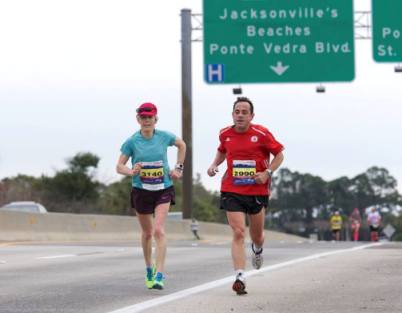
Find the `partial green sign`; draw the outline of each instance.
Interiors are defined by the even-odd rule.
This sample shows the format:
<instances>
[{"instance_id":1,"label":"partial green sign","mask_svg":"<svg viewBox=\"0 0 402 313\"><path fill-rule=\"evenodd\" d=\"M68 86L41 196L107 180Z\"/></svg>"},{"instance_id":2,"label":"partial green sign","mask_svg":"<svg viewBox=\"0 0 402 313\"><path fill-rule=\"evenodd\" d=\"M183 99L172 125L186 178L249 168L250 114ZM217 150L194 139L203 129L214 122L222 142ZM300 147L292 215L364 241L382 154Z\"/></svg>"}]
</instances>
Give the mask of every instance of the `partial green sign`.
<instances>
[{"instance_id":1,"label":"partial green sign","mask_svg":"<svg viewBox=\"0 0 402 313\"><path fill-rule=\"evenodd\" d=\"M204 55L205 79L207 83L253 83L276 82L323 82L350 81L354 79L354 23L353 0L203 0Z\"/></svg>"},{"instance_id":2,"label":"partial green sign","mask_svg":"<svg viewBox=\"0 0 402 313\"><path fill-rule=\"evenodd\" d=\"M373 56L375 61L380 62L402 62L402 39L401 35L402 31L402 0L372 0L373 41Z\"/></svg>"}]
</instances>

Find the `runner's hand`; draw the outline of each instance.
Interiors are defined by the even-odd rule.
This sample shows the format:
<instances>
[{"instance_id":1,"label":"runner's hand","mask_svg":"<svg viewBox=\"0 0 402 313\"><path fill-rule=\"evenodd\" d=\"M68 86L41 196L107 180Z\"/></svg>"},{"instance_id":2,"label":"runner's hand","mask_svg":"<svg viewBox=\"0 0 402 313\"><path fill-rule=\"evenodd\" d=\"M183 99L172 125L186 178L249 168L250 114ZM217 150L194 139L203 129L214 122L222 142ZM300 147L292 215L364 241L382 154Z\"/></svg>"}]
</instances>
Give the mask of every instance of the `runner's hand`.
<instances>
[{"instance_id":1,"label":"runner's hand","mask_svg":"<svg viewBox=\"0 0 402 313\"><path fill-rule=\"evenodd\" d=\"M219 173L219 170L217 166L213 165L209 167L207 171L208 175L211 177L215 176L218 171Z\"/></svg>"},{"instance_id":2,"label":"runner's hand","mask_svg":"<svg viewBox=\"0 0 402 313\"><path fill-rule=\"evenodd\" d=\"M259 184L265 184L270 178L270 176L268 172L266 171L262 171L264 172L257 172L255 176L254 177L256 183Z\"/></svg>"},{"instance_id":3,"label":"runner's hand","mask_svg":"<svg viewBox=\"0 0 402 313\"><path fill-rule=\"evenodd\" d=\"M175 170L171 170L170 173L170 177L173 179L178 179L182 177L182 172L181 170L173 169Z\"/></svg>"},{"instance_id":4,"label":"runner's hand","mask_svg":"<svg viewBox=\"0 0 402 313\"><path fill-rule=\"evenodd\" d=\"M135 163L132 170L132 176L135 176L139 174L142 167L142 165L139 161L138 163Z\"/></svg>"}]
</instances>

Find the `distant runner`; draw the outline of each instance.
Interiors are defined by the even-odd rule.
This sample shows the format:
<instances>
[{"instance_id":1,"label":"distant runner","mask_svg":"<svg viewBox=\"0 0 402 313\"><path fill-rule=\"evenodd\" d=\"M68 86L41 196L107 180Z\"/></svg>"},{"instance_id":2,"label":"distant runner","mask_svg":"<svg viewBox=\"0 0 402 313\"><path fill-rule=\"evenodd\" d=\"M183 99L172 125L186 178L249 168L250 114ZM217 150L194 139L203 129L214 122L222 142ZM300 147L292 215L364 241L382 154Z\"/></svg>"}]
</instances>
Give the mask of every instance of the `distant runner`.
<instances>
[{"instance_id":1,"label":"distant runner","mask_svg":"<svg viewBox=\"0 0 402 313\"><path fill-rule=\"evenodd\" d=\"M371 211L368 215L367 220L370 230L370 240L373 241L378 241L379 237L379 231L381 224L381 220L382 220L381 216L374 206L373 208L372 206Z\"/></svg>"},{"instance_id":2,"label":"distant runner","mask_svg":"<svg viewBox=\"0 0 402 313\"><path fill-rule=\"evenodd\" d=\"M358 241L359 239L359 233L362 221L360 213L358 208L354 208L354 209L349 218L349 220L352 236L353 241Z\"/></svg>"},{"instance_id":3,"label":"distant runner","mask_svg":"<svg viewBox=\"0 0 402 313\"><path fill-rule=\"evenodd\" d=\"M333 240L338 241L342 240L341 239L341 231L343 222L342 217L339 212L340 211L335 211L335 213L331 216L330 221L330 225L332 232Z\"/></svg>"}]
</instances>

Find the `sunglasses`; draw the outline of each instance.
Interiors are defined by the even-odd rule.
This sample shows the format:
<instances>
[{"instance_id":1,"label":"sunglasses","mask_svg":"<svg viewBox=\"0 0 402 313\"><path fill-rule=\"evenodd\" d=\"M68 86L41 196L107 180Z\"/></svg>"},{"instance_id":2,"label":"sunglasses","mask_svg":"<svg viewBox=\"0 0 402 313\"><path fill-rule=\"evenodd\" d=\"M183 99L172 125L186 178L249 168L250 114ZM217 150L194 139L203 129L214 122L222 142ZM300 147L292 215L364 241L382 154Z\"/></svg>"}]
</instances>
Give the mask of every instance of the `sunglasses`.
<instances>
[{"instance_id":1,"label":"sunglasses","mask_svg":"<svg viewBox=\"0 0 402 313\"><path fill-rule=\"evenodd\" d=\"M155 117L150 115L149 116L147 115L139 115L139 118L143 120L144 119L151 119Z\"/></svg>"},{"instance_id":2,"label":"sunglasses","mask_svg":"<svg viewBox=\"0 0 402 313\"><path fill-rule=\"evenodd\" d=\"M153 112L154 110L154 108L139 108L135 111L140 114L140 113L147 112Z\"/></svg>"}]
</instances>

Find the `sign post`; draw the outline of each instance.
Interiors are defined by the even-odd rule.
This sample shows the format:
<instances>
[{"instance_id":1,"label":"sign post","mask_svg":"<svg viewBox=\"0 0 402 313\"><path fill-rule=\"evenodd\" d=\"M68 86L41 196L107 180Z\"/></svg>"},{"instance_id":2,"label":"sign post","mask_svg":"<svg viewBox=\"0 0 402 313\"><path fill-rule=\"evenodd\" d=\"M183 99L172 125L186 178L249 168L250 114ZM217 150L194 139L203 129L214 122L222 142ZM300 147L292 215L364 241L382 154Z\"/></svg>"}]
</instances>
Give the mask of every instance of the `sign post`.
<instances>
[{"instance_id":1,"label":"sign post","mask_svg":"<svg viewBox=\"0 0 402 313\"><path fill-rule=\"evenodd\" d=\"M205 79L207 83L253 83L276 82L323 82L350 81L354 79L354 23L353 0L244 0L203 0L204 50Z\"/></svg>"}]
</instances>

